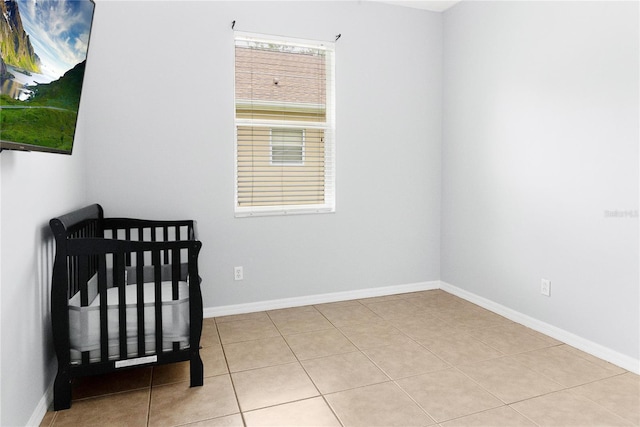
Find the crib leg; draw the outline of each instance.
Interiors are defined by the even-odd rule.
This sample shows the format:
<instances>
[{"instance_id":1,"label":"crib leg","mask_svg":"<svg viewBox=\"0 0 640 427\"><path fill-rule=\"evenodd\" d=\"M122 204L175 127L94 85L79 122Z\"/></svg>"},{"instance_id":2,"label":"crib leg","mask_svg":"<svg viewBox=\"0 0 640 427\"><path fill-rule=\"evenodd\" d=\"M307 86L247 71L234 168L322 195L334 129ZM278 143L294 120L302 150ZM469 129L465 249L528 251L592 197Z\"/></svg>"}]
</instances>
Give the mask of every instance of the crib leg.
<instances>
[{"instance_id":1,"label":"crib leg","mask_svg":"<svg viewBox=\"0 0 640 427\"><path fill-rule=\"evenodd\" d=\"M190 387L203 386L203 363L200 356L199 351L197 351L192 354L190 361L190 382L191 380Z\"/></svg>"},{"instance_id":2,"label":"crib leg","mask_svg":"<svg viewBox=\"0 0 640 427\"><path fill-rule=\"evenodd\" d=\"M71 395L72 397L71 379L67 372L59 371L56 376L54 384L54 410L57 411L71 408Z\"/></svg>"}]
</instances>

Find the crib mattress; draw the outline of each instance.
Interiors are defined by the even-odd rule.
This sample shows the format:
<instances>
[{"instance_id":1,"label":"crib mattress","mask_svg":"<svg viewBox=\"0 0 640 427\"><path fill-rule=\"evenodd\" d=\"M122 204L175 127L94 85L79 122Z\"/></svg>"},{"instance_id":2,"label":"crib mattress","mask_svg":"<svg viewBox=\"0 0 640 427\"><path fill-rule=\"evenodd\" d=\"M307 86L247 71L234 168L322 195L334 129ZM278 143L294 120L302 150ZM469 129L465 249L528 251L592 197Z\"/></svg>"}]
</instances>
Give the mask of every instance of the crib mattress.
<instances>
[{"instance_id":1,"label":"crib mattress","mask_svg":"<svg viewBox=\"0 0 640 427\"><path fill-rule=\"evenodd\" d=\"M84 307L80 307L80 297L79 292L69 300L69 319L70 331L71 359L76 362L80 361L82 352L89 351L89 356L92 361L100 359L100 294L96 295L89 305ZM186 348L189 344L189 307L188 284L182 281L178 282L178 300L172 300L172 281L161 282L163 339L163 349L169 351L173 348L173 342L180 342L180 348ZM126 358L145 356L138 353L137 284L125 285L127 352ZM118 288L108 288L107 293L107 329L109 353L110 359L125 358L120 354L119 319L118 307L119 303ZM146 354L155 354L155 283L143 283L144 295L144 337Z\"/></svg>"}]
</instances>

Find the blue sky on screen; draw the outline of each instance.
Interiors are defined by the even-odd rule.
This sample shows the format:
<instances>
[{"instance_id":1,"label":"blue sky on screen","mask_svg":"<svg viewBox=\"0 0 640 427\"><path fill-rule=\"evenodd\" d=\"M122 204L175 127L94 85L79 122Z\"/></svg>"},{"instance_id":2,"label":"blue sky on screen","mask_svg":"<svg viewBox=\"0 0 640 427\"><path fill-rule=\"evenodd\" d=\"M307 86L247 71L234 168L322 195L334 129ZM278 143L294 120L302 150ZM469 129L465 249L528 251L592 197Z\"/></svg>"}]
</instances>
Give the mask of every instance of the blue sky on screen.
<instances>
[{"instance_id":1,"label":"blue sky on screen","mask_svg":"<svg viewBox=\"0 0 640 427\"><path fill-rule=\"evenodd\" d=\"M86 59L90 28L94 5L90 0L17 0L24 28L29 36L35 51L41 60L42 73L53 80L57 79L74 66Z\"/></svg>"}]
</instances>

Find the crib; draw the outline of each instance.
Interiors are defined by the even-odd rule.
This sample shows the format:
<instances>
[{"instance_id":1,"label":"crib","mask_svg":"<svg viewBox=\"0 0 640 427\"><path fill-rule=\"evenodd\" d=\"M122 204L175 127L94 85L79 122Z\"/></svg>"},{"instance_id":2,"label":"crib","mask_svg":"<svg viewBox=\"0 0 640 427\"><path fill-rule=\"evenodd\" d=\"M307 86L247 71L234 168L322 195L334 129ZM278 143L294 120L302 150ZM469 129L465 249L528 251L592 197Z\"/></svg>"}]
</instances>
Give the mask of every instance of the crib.
<instances>
[{"instance_id":1,"label":"crib","mask_svg":"<svg viewBox=\"0 0 640 427\"><path fill-rule=\"evenodd\" d=\"M197 240L195 220L161 221L120 218L105 218L101 205L94 204L51 220L50 225L55 238L56 251L53 269L51 297L51 316L53 340L58 366L54 387L54 410L71 408L71 383L74 378L105 373L142 366L152 366L185 361L190 361L190 386L203 385L203 364L199 353L203 313L198 260L201 242Z\"/></svg>"}]
</instances>

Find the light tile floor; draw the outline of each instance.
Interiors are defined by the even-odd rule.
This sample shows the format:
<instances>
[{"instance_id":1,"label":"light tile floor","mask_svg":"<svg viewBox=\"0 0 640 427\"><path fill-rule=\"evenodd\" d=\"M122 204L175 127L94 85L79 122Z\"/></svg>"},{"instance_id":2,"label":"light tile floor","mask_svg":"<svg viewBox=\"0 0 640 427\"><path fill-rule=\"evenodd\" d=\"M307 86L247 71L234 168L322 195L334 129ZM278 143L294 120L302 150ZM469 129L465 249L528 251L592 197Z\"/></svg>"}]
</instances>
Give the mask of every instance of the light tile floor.
<instances>
[{"instance_id":1,"label":"light tile floor","mask_svg":"<svg viewBox=\"0 0 640 427\"><path fill-rule=\"evenodd\" d=\"M204 387L190 388L188 363L123 371L110 375L81 379L74 384L72 409L47 413L41 426L83 425L176 426L431 426L640 426L640 377L451 295L437 290L206 319L202 338L205 379Z\"/></svg>"}]
</instances>

